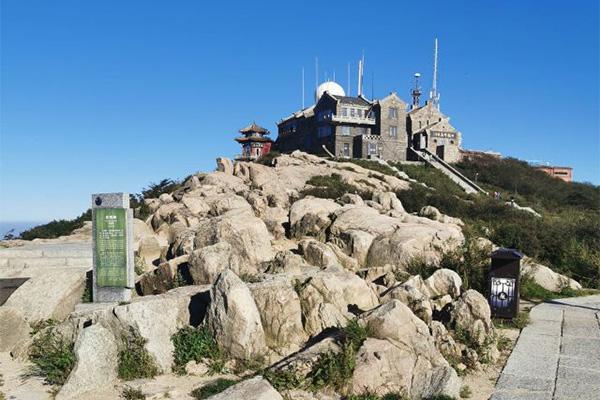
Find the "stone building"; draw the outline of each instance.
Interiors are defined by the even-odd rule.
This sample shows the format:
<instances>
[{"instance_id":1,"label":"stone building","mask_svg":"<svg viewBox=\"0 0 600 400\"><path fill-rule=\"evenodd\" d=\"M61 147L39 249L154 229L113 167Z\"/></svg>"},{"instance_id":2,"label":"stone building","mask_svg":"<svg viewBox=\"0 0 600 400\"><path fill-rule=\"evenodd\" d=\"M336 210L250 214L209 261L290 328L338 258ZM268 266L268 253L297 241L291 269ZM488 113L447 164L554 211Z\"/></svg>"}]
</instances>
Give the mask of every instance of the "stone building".
<instances>
[{"instance_id":1,"label":"stone building","mask_svg":"<svg viewBox=\"0 0 600 400\"><path fill-rule=\"evenodd\" d=\"M299 150L319 155L333 154L337 157L364 158L381 158L387 160L401 161L419 159L419 151L426 150L448 162L459 161L461 134L449 123L449 119L431 101L422 106L417 105L409 112L407 104L394 92L382 99L369 100L362 95L354 97L346 95L343 88L335 82L329 81L318 86L316 93L316 104L282 119L278 124L278 136L275 146L280 152L289 152Z\"/></svg>"},{"instance_id":2,"label":"stone building","mask_svg":"<svg viewBox=\"0 0 600 400\"><path fill-rule=\"evenodd\" d=\"M411 147L415 149L421 150L425 149L441 158L445 161L451 163L459 161L461 156L460 152L461 134L449 123L449 117L445 116L432 102L427 102L424 106L411 110L408 114L408 130L412 139Z\"/></svg>"},{"instance_id":3,"label":"stone building","mask_svg":"<svg viewBox=\"0 0 600 400\"><path fill-rule=\"evenodd\" d=\"M420 102L419 72L415 74L415 85L411 91L412 102L409 110L407 104L394 92L382 99L367 99L362 93L362 79L364 59L359 61L357 97L348 96L340 85L332 80L319 84L315 92L315 105L296 112L280 121L278 125L278 136L275 146L280 152L289 152L299 150L319 155L333 155L337 157L364 158L380 158L393 161L416 160L435 160L442 163L451 163L459 161L461 156L461 134L449 123L449 118L440 111L439 102L440 96L437 90L438 50L438 42L436 38L435 43L432 87L427 101L421 107Z\"/></svg>"}]
</instances>

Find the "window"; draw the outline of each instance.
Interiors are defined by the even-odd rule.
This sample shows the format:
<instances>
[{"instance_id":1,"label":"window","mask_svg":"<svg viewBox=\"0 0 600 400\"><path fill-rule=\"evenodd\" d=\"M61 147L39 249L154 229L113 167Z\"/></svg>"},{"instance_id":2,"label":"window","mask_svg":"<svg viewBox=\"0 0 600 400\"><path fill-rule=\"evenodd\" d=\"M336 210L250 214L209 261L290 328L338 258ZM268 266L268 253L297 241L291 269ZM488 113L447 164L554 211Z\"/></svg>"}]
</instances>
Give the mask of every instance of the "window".
<instances>
[{"instance_id":1,"label":"window","mask_svg":"<svg viewBox=\"0 0 600 400\"><path fill-rule=\"evenodd\" d=\"M359 135L363 135L367 133L366 128L362 127L357 127L356 130L357 131Z\"/></svg>"},{"instance_id":2,"label":"window","mask_svg":"<svg viewBox=\"0 0 600 400\"><path fill-rule=\"evenodd\" d=\"M350 134L350 126L341 126L341 131L342 135L347 136L351 135Z\"/></svg>"},{"instance_id":3,"label":"window","mask_svg":"<svg viewBox=\"0 0 600 400\"><path fill-rule=\"evenodd\" d=\"M350 157L350 144L348 143L344 143L343 146L343 156L348 157Z\"/></svg>"},{"instance_id":4,"label":"window","mask_svg":"<svg viewBox=\"0 0 600 400\"><path fill-rule=\"evenodd\" d=\"M422 128L422 121L419 121L419 128Z\"/></svg>"},{"instance_id":5,"label":"window","mask_svg":"<svg viewBox=\"0 0 600 400\"><path fill-rule=\"evenodd\" d=\"M341 111L341 115L345 117L346 116L348 115L348 108L346 107L342 107Z\"/></svg>"},{"instance_id":6,"label":"window","mask_svg":"<svg viewBox=\"0 0 600 400\"><path fill-rule=\"evenodd\" d=\"M317 136L320 137L325 137L330 135L331 134L331 130L330 126L323 126L317 128Z\"/></svg>"},{"instance_id":7,"label":"window","mask_svg":"<svg viewBox=\"0 0 600 400\"><path fill-rule=\"evenodd\" d=\"M388 119L397 119L398 117L398 109L394 107L392 107L388 109Z\"/></svg>"},{"instance_id":8,"label":"window","mask_svg":"<svg viewBox=\"0 0 600 400\"><path fill-rule=\"evenodd\" d=\"M355 117L356 110L355 108L351 108L350 111L350 115L351 117Z\"/></svg>"},{"instance_id":9,"label":"window","mask_svg":"<svg viewBox=\"0 0 600 400\"><path fill-rule=\"evenodd\" d=\"M368 147L367 149L368 155L376 155L377 153L377 144L375 143L368 143Z\"/></svg>"},{"instance_id":10,"label":"window","mask_svg":"<svg viewBox=\"0 0 600 400\"><path fill-rule=\"evenodd\" d=\"M397 128L397 126L390 126L389 129L389 133L391 138L396 139L397 139L398 135Z\"/></svg>"}]
</instances>

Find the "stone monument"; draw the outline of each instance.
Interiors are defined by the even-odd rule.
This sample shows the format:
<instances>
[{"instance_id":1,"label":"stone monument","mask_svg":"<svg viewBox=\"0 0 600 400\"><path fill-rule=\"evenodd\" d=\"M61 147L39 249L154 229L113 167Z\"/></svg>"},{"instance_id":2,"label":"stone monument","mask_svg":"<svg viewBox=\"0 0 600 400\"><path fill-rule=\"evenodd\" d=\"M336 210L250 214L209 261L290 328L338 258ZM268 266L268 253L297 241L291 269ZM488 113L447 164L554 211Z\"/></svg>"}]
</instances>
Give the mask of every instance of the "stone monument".
<instances>
[{"instance_id":1,"label":"stone monument","mask_svg":"<svg viewBox=\"0 0 600 400\"><path fill-rule=\"evenodd\" d=\"M129 206L129 195L125 193L103 193L92 195L93 254L93 302L114 302L129 301L135 284L133 241L133 211Z\"/></svg>"}]
</instances>

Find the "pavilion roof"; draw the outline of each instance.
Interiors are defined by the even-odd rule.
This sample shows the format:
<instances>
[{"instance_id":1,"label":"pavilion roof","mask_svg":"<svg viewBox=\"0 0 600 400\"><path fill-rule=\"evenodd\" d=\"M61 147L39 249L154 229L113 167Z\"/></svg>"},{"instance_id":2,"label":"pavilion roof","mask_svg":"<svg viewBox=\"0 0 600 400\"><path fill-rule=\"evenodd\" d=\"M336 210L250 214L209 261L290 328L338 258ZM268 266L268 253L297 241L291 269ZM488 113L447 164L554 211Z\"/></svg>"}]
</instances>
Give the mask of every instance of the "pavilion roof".
<instances>
[{"instance_id":1,"label":"pavilion roof","mask_svg":"<svg viewBox=\"0 0 600 400\"><path fill-rule=\"evenodd\" d=\"M243 134L252 133L268 134L270 133L267 129L262 127L258 125L254 122L251 122L253 123L241 129L240 130L239 132Z\"/></svg>"}]
</instances>

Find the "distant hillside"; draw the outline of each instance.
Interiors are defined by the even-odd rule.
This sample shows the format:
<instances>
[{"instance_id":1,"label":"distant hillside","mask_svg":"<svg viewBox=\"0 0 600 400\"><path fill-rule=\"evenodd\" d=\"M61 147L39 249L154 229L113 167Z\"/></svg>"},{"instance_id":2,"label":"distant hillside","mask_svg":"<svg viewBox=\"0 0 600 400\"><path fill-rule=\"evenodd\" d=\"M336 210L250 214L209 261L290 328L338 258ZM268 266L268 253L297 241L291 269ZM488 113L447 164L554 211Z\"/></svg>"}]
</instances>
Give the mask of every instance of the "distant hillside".
<instances>
[{"instance_id":1,"label":"distant hillside","mask_svg":"<svg viewBox=\"0 0 600 400\"><path fill-rule=\"evenodd\" d=\"M459 187L438 171L428 166L396 165L410 176L436 190L430 190L414 184L410 192L398 193L408 211L415 212L425 205L432 205L449 215L462 218L468 224L468 230L474 235L485 235L498 245L516 248L563 273L569 275L590 287L599 287L600 275L600 187L585 183L566 183L531 167L525 162L511 158L499 159L487 155L460 162L456 166L462 173L482 186L491 193L500 191L502 201L496 200L492 197L466 195ZM512 198L521 206L529 206L541 214L542 218L504 205Z\"/></svg>"}]
</instances>

